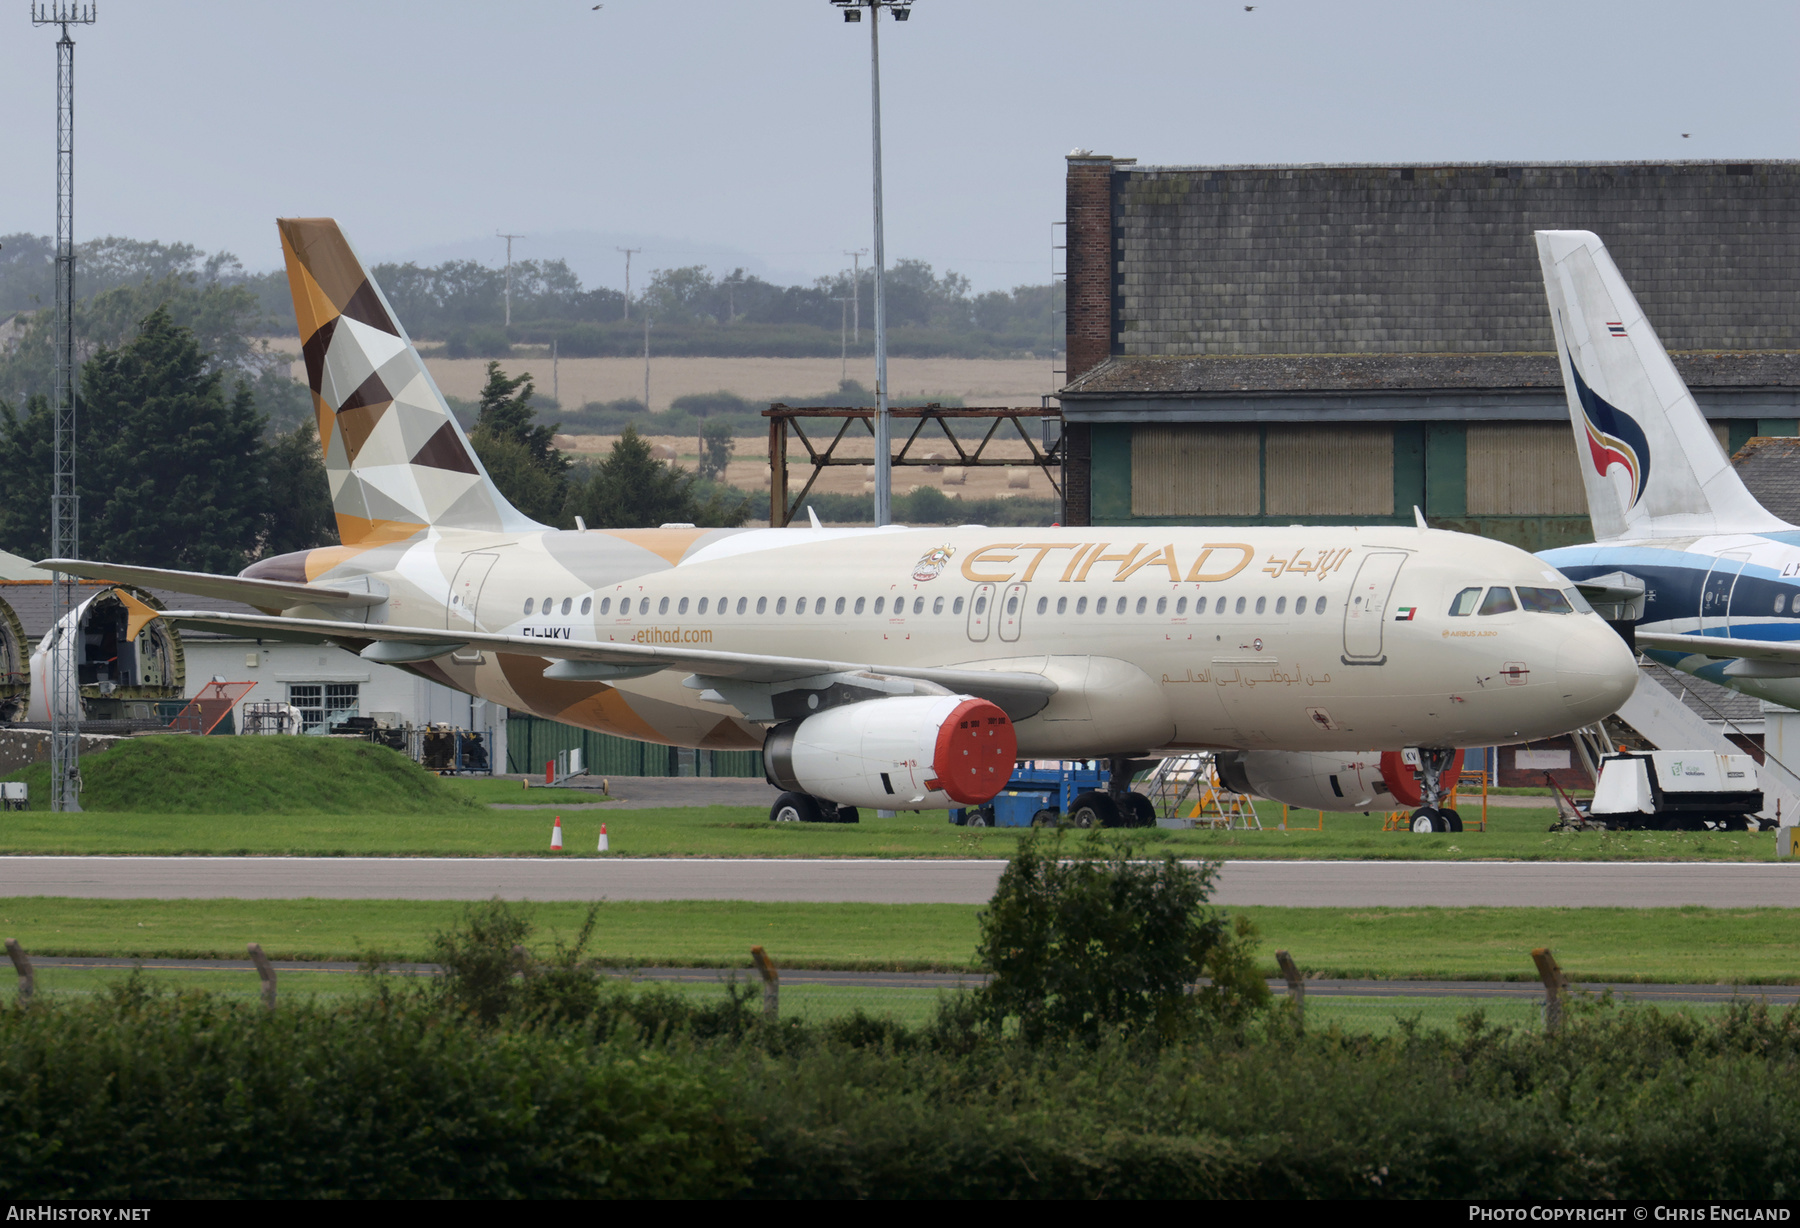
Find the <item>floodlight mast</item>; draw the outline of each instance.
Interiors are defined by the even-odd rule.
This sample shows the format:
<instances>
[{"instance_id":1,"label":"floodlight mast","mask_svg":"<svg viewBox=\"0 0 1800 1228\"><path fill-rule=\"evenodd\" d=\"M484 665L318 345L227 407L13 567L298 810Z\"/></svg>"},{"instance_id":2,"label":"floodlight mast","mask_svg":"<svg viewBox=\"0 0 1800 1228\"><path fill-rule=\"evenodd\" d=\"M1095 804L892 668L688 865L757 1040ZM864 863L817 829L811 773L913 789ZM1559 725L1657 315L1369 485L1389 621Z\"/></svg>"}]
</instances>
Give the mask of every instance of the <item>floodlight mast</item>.
<instances>
[{"instance_id":1,"label":"floodlight mast","mask_svg":"<svg viewBox=\"0 0 1800 1228\"><path fill-rule=\"evenodd\" d=\"M507 252L505 274L505 327L511 328L512 264L512 245L514 240L525 236L521 234L504 233L496 231L496 236L506 240Z\"/></svg>"},{"instance_id":2,"label":"floodlight mast","mask_svg":"<svg viewBox=\"0 0 1800 1228\"><path fill-rule=\"evenodd\" d=\"M74 371L73 313L75 252L72 236L73 176L73 43L68 26L93 24L97 6L53 0L31 6L33 26L54 25L61 28L57 48L57 221L53 341L53 456L50 557L79 558L79 507L75 456L77 390ZM80 812L80 751L79 634L71 643L61 634L65 619L78 608L75 576L58 574L52 581L50 671L46 691L51 721L51 810L61 812Z\"/></svg>"},{"instance_id":3,"label":"floodlight mast","mask_svg":"<svg viewBox=\"0 0 1800 1228\"><path fill-rule=\"evenodd\" d=\"M831 0L844 14L845 22L860 22L863 8L869 10L871 42L871 87L872 105L874 328L876 368L876 390L874 492L874 517L877 527L891 523L891 424L889 412L884 275L885 271L879 71L879 15L887 7L896 21L909 20L912 0Z\"/></svg>"}]
</instances>

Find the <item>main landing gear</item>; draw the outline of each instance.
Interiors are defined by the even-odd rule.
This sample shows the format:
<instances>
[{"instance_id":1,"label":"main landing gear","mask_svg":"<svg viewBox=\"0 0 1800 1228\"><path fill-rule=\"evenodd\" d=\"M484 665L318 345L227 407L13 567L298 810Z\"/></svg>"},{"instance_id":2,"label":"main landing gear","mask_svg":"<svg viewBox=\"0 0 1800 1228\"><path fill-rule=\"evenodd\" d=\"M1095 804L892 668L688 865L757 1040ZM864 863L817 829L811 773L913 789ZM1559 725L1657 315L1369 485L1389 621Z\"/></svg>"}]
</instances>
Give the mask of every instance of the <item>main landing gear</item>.
<instances>
[{"instance_id":1,"label":"main landing gear","mask_svg":"<svg viewBox=\"0 0 1800 1228\"><path fill-rule=\"evenodd\" d=\"M861 817L855 807L841 806L833 802L804 793L783 792L771 806L770 817L771 822L858 823Z\"/></svg>"},{"instance_id":2,"label":"main landing gear","mask_svg":"<svg viewBox=\"0 0 1800 1228\"><path fill-rule=\"evenodd\" d=\"M1413 812L1411 830L1416 833L1447 832L1463 832L1463 823L1457 811L1443 804L1453 790L1460 754L1454 750L1419 748L1418 778L1421 806Z\"/></svg>"},{"instance_id":3,"label":"main landing gear","mask_svg":"<svg viewBox=\"0 0 1800 1228\"><path fill-rule=\"evenodd\" d=\"M1156 760L1139 760L1124 756L1108 757L1109 778L1106 790L1081 793L1071 800L1067 817L1071 825L1080 828L1103 827L1153 827L1156 822L1155 808L1148 797L1131 790L1132 777L1138 771L1155 764Z\"/></svg>"}]
</instances>

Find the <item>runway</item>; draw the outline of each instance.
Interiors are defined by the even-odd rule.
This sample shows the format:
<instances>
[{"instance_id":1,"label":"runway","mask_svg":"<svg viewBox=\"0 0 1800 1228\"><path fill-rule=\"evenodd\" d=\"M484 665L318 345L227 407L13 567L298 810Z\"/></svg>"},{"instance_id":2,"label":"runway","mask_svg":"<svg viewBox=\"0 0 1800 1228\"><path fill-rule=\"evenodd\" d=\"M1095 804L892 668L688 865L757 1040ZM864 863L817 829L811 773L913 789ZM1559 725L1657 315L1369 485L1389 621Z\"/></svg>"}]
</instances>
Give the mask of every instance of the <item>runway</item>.
<instances>
[{"instance_id":1,"label":"runway","mask_svg":"<svg viewBox=\"0 0 1800 1228\"><path fill-rule=\"evenodd\" d=\"M399 899L663 900L696 899L757 901L982 904L990 898L1005 863L997 860L597 859L174 857L15 857L0 857L0 897L49 896L86 898ZM1379 906L1510 906L1711 907L1792 906L1800 902L1800 863L1301 861L1224 862L1213 899L1220 905L1368 907Z\"/></svg>"}]
</instances>

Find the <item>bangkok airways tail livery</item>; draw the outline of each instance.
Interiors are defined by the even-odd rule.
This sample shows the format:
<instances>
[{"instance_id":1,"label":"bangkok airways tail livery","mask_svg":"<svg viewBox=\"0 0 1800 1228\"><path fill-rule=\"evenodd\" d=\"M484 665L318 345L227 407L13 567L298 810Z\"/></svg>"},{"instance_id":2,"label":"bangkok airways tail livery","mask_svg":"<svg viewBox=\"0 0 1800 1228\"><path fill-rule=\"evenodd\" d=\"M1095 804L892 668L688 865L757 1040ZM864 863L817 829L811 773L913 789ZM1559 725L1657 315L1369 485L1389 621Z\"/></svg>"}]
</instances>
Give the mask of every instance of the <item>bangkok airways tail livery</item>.
<instances>
[{"instance_id":1,"label":"bangkok airways tail livery","mask_svg":"<svg viewBox=\"0 0 1800 1228\"><path fill-rule=\"evenodd\" d=\"M1800 706L1800 530L1766 511L1744 486L1599 237L1584 231L1544 231L1536 237L1595 543L1542 552L1539 556L1578 582L1583 594L1653 658L1707 679L1784 705Z\"/></svg>"}]
</instances>

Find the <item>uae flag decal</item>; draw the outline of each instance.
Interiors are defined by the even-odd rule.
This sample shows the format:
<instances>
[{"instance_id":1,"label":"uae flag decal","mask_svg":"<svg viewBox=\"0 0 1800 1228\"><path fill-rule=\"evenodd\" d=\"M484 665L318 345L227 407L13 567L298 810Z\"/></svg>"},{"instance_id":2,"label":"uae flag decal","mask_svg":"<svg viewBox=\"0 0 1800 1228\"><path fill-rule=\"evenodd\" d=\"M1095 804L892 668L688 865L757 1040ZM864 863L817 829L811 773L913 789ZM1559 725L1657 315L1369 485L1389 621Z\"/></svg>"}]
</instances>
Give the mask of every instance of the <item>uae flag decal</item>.
<instances>
[{"instance_id":1,"label":"uae flag decal","mask_svg":"<svg viewBox=\"0 0 1800 1228\"><path fill-rule=\"evenodd\" d=\"M1416 615L1417 607L1402 606L1398 608L1397 612L1394 621L1412 621Z\"/></svg>"}]
</instances>

